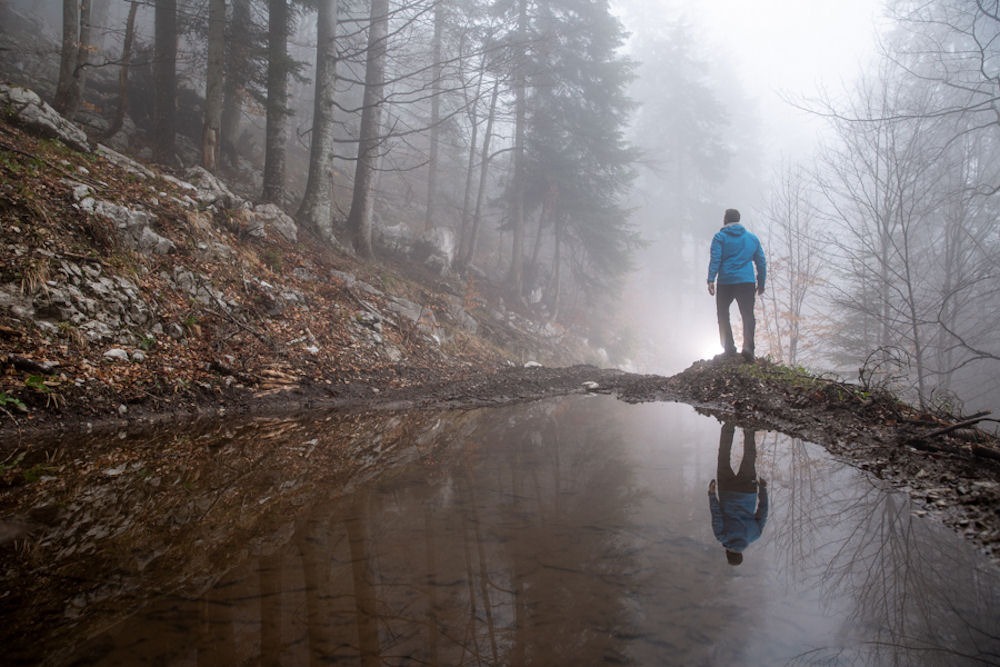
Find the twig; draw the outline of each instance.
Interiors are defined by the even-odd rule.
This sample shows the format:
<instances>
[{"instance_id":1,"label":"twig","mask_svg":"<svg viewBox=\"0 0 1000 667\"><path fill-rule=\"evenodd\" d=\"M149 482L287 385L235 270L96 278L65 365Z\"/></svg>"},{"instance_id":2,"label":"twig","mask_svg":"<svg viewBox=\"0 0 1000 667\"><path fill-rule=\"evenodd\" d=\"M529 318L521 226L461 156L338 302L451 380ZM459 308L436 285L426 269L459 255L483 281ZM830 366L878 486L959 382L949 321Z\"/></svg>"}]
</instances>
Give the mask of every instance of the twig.
<instances>
[{"instance_id":1,"label":"twig","mask_svg":"<svg viewBox=\"0 0 1000 667\"><path fill-rule=\"evenodd\" d=\"M920 437L927 438L936 437L957 430L971 426L983 421L998 421L993 419L989 419L990 411L984 411L974 414L969 418L960 422L929 432Z\"/></svg>"}]
</instances>

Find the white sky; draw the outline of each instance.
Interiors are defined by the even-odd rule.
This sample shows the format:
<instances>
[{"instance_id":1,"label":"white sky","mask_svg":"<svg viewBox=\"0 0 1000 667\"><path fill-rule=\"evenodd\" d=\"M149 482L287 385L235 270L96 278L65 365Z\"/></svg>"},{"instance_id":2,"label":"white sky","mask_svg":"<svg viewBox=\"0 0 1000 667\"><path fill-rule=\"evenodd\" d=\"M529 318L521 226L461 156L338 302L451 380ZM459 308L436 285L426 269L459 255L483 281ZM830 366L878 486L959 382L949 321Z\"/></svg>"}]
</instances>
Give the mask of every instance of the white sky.
<instances>
[{"instance_id":1,"label":"white sky","mask_svg":"<svg viewBox=\"0 0 1000 667\"><path fill-rule=\"evenodd\" d=\"M837 97L875 53L877 29L881 22L883 0L618 0L623 6L641 2L645 15L669 17L684 16L707 42L704 46L706 52L715 52L733 65L747 94L758 102L764 126L765 145L778 152L801 150L820 127L819 121L789 106L782 98L801 100L814 98L822 89ZM626 26L633 31L642 30L641 26Z\"/></svg>"}]
</instances>

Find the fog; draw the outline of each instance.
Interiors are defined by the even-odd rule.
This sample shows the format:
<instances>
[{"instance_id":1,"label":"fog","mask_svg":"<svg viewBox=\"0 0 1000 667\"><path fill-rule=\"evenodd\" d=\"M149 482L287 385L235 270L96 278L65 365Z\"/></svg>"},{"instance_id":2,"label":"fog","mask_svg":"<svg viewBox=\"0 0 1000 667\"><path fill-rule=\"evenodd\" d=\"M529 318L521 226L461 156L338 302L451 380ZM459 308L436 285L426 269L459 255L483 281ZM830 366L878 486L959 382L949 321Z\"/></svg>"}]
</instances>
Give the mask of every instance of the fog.
<instances>
[{"instance_id":1,"label":"fog","mask_svg":"<svg viewBox=\"0 0 1000 667\"><path fill-rule=\"evenodd\" d=\"M763 227L771 178L786 164L810 159L828 129L826 119L808 109L819 96L840 96L874 58L881 22L881 0L825 0L807 3L783 0L747 3L736 0L702 3L665 0L632 0L617 3L620 15L630 34L629 56L639 62L639 77L632 89L642 116L655 108L663 89L646 83L656 64L657 43L686 39L685 52L701 65L700 87L707 89L726 119L718 123L719 141L732 150L723 177L713 182L702 181L694 192L688 179L678 181L661 171L675 146L649 142L658 120L656 110L632 138L643 149L646 165L634 194L635 218L650 245L645 249L629 293L627 317L645 341L648 351L636 361L637 370L675 374L693 361L721 353L713 299L704 288L710 239L721 225L724 208L739 208L745 226L767 240Z\"/></svg>"},{"instance_id":2,"label":"fog","mask_svg":"<svg viewBox=\"0 0 1000 667\"><path fill-rule=\"evenodd\" d=\"M178 167L204 163L210 6L228 8L226 46L226 91L218 171L241 192L273 201L326 239L366 258L383 261L404 244L423 243L445 253L449 272L474 294L477 281L505 289L505 300L559 335L586 339L598 364L671 374L720 351L713 299L705 289L709 244L726 208L740 209L744 225L761 238L770 264L767 290L757 303L757 355L896 391L931 408L975 409L1000 407L999 305L1000 127L992 106L997 94L1000 30L997 3L896 0L783 0L692 2L679 0L391 2L380 17L377 3L329 2L295 6L287 25L289 70L268 55L268 10L283 2L177 0L176 135L157 126L158 80L153 7L173 3L139 3L125 130L110 135L112 147ZM59 77L60 4L10 0L1 6L41 19L6 36L3 75L53 96ZM84 103L73 114L93 135L108 134L110 110L116 106L127 2L94 1L96 35ZM318 7L337 8L334 66L328 117L316 116ZM48 37L19 42L17 32Z\"/></svg>"}]
</instances>

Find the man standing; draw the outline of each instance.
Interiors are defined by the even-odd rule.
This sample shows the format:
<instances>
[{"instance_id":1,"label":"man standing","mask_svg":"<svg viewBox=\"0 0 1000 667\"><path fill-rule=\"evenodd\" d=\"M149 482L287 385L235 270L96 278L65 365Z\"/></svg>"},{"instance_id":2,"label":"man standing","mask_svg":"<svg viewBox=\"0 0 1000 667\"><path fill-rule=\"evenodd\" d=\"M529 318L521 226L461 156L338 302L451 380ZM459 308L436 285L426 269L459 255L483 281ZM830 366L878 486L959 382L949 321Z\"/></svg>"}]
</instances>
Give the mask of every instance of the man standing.
<instances>
[{"instance_id":1,"label":"man standing","mask_svg":"<svg viewBox=\"0 0 1000 667\"><path fill-rule=\"evenodd\" d=\"M716 296L717 314L721 342L726 356L735 356L736 350L730 319L730 306L733 300L737 302L743 327L743 340L742 355L748 361L754 361L755 318L754 314L755 294L763 294L766 276L766 262L764 252L759 239L740 224L740 212L735 209L725 209L723 228L714 235L711 245L708 273L708 293Z\"/></svg>"}]
</instances>

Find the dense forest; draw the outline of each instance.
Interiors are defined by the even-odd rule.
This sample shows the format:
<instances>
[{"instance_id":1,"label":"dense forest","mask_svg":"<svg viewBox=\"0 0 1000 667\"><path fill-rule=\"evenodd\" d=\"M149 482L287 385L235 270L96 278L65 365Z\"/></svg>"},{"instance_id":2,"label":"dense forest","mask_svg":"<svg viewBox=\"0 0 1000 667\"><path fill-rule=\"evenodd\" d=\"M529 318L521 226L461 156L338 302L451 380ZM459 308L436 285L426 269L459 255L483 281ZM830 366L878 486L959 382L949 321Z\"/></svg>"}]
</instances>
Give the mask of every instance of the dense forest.
<instances>
[{"instance_id":1,"label":"dense forest","mask_svg":"<svg viewBox=\"0 0 1000 667\"><path fill-rule=\"evenodd\" d=\"M825 122L825 132L796 155L770 153L751 99L724 58L705 46L679 6L636 1L613 6L605 0L370 0L202 0L18 2L4 1L3 77L34 88L91 137L167 167L202 166L226 179L245 196L277 204L320 238L365 260L384 261L403 240L442 253L446 272L480 275L504 286L509 300L541 320L585 331L621 367L660 369L671 354L689 361L714 343L712 314L702 317L707 244L726 206L739 206L768 249L772 277L759 314L760 350L775 360L839 374L873 386L890 386L924 405L981 408L1000 405L1000 356L995 333L1000 322L999 115L1000 10L995 0L894 0L885 6L879 52L842 90L795 95L788 103ZM695 313L710 333L706 343L694 323L680 328L678 313Z\"/></svg>"}]
</instances>

